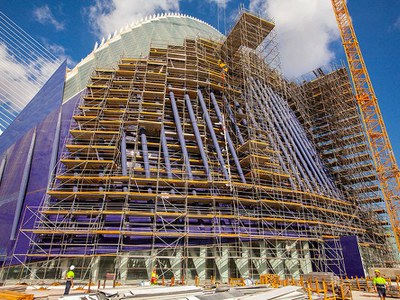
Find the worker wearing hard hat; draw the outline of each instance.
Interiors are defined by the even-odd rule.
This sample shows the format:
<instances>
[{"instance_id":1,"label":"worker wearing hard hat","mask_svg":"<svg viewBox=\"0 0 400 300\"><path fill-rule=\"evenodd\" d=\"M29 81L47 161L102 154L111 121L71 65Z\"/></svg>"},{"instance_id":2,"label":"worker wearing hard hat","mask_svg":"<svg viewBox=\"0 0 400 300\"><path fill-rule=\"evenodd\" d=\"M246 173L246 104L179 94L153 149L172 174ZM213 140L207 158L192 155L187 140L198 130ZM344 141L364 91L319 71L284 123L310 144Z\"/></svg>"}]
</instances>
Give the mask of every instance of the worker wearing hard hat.
<instances>
[{"instance_id":1,"label":"worker wearing hard hat","mask_svg":"<svg viewBox=\"0 0 400 300\"><path fill-rule=\"evenodd\" d=\"M375 290L378 294L381 300L385 300L386 294L386 290L388 286L387 282L381 275L380 270L375 270L375 276L373 280L373 282Z\"/></svg>"},{"instance_id":2,"label":"worker wearing hard hat","mask_svg":"<svg viewBox=\"0 0 400 300\"><path fill-rule=\"evenodd\" d=\"M76 268L75 267L74 265L71 265L68 272L67 271L66 278L66 284L65 288L64 295L68 295L71 287L73 288L74 286L73 280L75 276L74 272L72 271Z\"/></svg>"}]
</instances>

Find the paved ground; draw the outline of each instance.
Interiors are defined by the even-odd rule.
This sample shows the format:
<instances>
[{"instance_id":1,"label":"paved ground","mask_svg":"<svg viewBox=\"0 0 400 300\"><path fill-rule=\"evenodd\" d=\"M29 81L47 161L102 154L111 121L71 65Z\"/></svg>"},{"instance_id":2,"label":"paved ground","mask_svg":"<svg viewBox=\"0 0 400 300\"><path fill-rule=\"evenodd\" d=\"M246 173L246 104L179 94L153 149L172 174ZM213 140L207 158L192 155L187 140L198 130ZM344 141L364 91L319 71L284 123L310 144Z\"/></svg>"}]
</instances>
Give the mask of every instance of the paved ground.
<instances>
[{"instance_id":1,"label":"paved ground","mask_svg":"<svg viewBox=\"0 0 400 300\"><path fill-rule=\"evenodd\" d=\"M36 298L41 299L39 298L43 297L43 299L53 300L57 300L61 297L63 292L63 288L61 286L59 287L53 287L49 290L37 291L39 290L31 291L26 291L29 293L33 293L35 296L35 300ZM364 292L354 291L352 292L353 296L353 300L379 300L379 298L376 293L370 293ZM79 290L72 290L70 294L79 294L83 292ZM395 299L393 298L386 298L389 299Z\"/></svg>"},{"instance_id":2,"label":"paved ground","mask_svg":"<svg viewBox=\"0 0 400 300\"><path fill-rule=\"evenodd\" d=\"M370 293L357 291L353 291L352 293L353 297L353 300L378 300L380 299L376 293ZM389 299L395 299L393 298L386 298Z\"/></svg>"},{"instance_id":3,"label":"paved ground","mask_svg":"<svg viewBox=\"0 0 400 300\"><path fill-rule=\"evenodd\" d=\"M36 300L41 298L51 300L56 300L62 297L64 290L58 289L51 289L50 290L46 290L38 291L40 290L29 291L28 289L27 293L31 293L34 294ZM82 293L82 291L71 291L70 294L78 294Z\"/></svg>"}]
</instances>

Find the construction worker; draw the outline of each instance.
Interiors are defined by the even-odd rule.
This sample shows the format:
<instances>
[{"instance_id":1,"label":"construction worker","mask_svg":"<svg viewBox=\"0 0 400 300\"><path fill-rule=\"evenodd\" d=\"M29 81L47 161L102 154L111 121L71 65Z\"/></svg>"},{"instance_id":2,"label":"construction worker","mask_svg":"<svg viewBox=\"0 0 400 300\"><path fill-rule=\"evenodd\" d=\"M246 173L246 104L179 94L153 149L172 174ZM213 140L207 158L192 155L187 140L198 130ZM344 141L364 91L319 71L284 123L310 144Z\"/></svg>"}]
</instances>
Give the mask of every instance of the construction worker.
<instances>
[{"instance_id":1,"label":"construction worker","mask_svg":"<svg viewBox=\"0 0 400 300\"><path fill-rule=\"evenodd\" d=\"M75 269L74 265L71 265L68 272L67 271L66 278L66 285L64 293L64 295L68 295L71 287L73 288L74 286L73 280L75 275L73 271Z\"/></svg>"},{"instance_id":2,"label":"construction worker","mask_svg":"<svg viewBox=\"0 0 400 300\"><path fill-rule=\"evenodd\" d=\"M386 294L386 290L388 286L388 284L385 279L381 276L380 271L381 270L375 270L375 276L373 280L373 281L375 292L377 292L381 300L385 300Z\"/></svg>"},{"instance_id":3,"label":"construction worker","mask_svg":"<svg viewBox=\"0 0 400 300\"><path fill-rule=\"evenodd\" d=\"M151 285L157 285L157 281L158 277L156 270L156 268L153 268L151 275L151 282L150 280Z\"/></svg>"},{"instance_id":4,"label":"construction worker","mask_svg":"<svg viewBox=\"0 0 400 300\"><path fill-rule=\"evenodd\" d=\"M219 59L218 61L218 65L221 69L221 72L223 80L225 80L225 76L228 71L228 69L227 64L223 62Z\"/></svg>"}]
</instances>

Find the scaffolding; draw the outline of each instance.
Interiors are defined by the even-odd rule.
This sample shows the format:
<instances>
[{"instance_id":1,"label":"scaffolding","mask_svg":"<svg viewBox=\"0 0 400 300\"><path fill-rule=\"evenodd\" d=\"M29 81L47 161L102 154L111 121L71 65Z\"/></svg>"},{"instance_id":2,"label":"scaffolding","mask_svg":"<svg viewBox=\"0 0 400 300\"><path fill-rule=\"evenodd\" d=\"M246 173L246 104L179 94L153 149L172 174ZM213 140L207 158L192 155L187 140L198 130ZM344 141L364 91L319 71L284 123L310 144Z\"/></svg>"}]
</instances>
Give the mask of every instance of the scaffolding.
<instances>
[{"instance_id":1,"label":"scaffolding","mask_svg":"<svg viewBox=\"0 0 400 300\"><path fill-rule=\"evenodd\" d=\"M388 219L372 158L359 111L351 87L347 72L344 67L331 67L318 68L305 76L300 84L291 86L291 95L289 102L304 127L308 129L308 135L314 142L325 165L330 171L337 185L348 199L357 204L357 214L367 223L363 226L368 228L368 233L360 237L360 244L367 266L390 265L394 263L392 253L384 254L392 249L387 238Z\"/></svg>"},{"instance_id":2,"label":"scaffolding","mask_svg":"<svg viewBox=\"0 0 400 300\"><path fill-rule=\"evenodd\" d=\"M370 232L365 221L367 211L374 216L375 211L364 209L364 200L355 190L349 191L346 187L358 180L344 162L354 152L346 147L341 157L331 164L328 158L332 150L343 146L347 128L338 121L330 132L343 132L334 136L335 147L324 153L330 142L319 139L322 132L310 134L309 130L318 129L319 114L326 118L330 116L329 106L321 110L314 104L319 101L313 89L334 90L352 99L347 90L336 90L338 81L313 83L303 85L289 84L278 71L273 41L267 41L275 24L244 12L224 42L186 39L182 45L152 45L149 54L140 58L122 58L116 69L96 69L74 113L69 136L46 197L40 207L28 207L18 237L29 241L28 252L20 253L16 249L4 275L9 279L61 278L69 263L76 266L76 278L88 281L103 278L111 273L120 282L148 279L153 268L164 278L185 284L195 279L228 282L229 278L249 277L258 278L263 274L297 277L311 271L333 271L339 275L346 275L340 237L354 234L366 245L378 248L385 235L380 232ZM354 109L341 119L351 123L356 113ZM342 117L347 107L335 114ZM11 267L16 260L24 265ZM348 136L357 142L358 134Z\"/></svg>"}]
</instances>

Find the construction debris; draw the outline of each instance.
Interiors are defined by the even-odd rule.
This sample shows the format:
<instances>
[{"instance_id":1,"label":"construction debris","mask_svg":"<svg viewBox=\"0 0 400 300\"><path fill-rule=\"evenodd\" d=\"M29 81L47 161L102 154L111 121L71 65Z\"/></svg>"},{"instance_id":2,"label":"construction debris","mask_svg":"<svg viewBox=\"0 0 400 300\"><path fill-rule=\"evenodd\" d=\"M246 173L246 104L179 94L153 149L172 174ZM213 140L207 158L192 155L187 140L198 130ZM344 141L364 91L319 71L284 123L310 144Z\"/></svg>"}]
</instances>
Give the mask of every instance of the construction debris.
<instances>
[{"instance_id":1,"label":"construction debris","mask_svg":"<svg viewBox=\"0 0 400 300\"><path fill-rule=\"evenodd\" d=\"M274 299L279 300L298 300L305 299L305 294L300 287L294 286L288 286L275 289L270 289L266 292L263 288L253 287L246 288L246 292L242 289L230 288L211 291L204 291L201 289L194 287L189 286L185 287L172 287L154 288L137 288L117 290L103 290L93 294L87 295L75 295L65 296L59 299L70 300L103 300L108 299L112 300L127 299L133 299L142 300L151 298L154 299L180 299L203 300L237 299L238 300L270 300Z\"/></svg>"}]
</instances>

